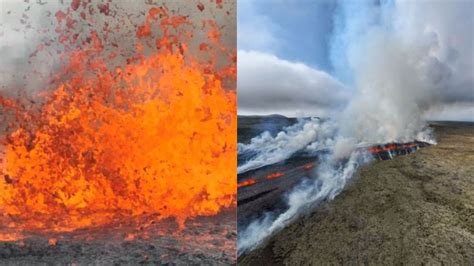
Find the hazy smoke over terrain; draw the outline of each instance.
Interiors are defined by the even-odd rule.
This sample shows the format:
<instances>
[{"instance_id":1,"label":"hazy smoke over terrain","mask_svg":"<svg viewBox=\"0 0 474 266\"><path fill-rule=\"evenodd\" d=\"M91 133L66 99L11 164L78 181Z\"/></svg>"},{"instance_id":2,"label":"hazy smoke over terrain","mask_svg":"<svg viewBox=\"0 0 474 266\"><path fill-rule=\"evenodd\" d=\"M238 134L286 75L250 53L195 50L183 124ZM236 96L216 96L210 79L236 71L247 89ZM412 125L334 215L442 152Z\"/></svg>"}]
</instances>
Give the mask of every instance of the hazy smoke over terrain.
<instances>
[{"instance_id":1,"label":"hazy smoke over terrain","mask_svg":"<svg viewBox=\"0 0 474 266\"><path fill-rule=\"evenodd\" d=\"M304 182L292 190L287 196L288 210L280 215L267 214L262 219L254 221L244 230L239 232L238 249L240 254L260 244L267 238L290 223L297 217L321 201L333 199L344 187L348 179L352 177L359 164L366 162L367 157L355 150L356 145L419 140L433 142L430 132L426 127L425 116L446 106L463 108L472 111L474 102L474 70L473 39L474 3L470 1L385 1L380 2L340 1L335 20L336 27L333 34L331 56L334 67L334 74L348 86L354 89L354 95L343 112L334 118L336 129L331 154L324 158L316 170L319 178Z\"/></svg>"},{"instance_id":2,"label":"hazy smoke over terrain","mask_svg":"<svg viewBox=\"0 0 474 266\"><path fill-rule=\"evenodd\" d=\"M238 174L254 169L280 162L287 159L296 152L304 150L306 153L310 153L320 151L332 146L334 143L334 139L336 127L332 121L321 122L319 118L310 118L306 119L300 119L296 124L283 128L276 136L272 136L269 132L265 132L258 136L253 138L250 143L246 144L238 143L238 152L240 155L245 154L256 154L253 158L242 165L238 166Z\"/></svg>"}]
</instances>

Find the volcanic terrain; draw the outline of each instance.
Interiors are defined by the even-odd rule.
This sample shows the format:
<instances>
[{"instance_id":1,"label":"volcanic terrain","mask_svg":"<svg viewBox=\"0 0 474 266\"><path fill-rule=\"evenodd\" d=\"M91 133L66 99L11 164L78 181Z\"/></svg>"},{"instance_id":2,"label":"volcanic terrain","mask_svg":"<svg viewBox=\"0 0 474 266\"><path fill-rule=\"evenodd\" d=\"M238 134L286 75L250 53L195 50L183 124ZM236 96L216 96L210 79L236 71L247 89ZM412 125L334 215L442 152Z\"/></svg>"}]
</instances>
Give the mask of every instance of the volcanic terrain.
<instances>
[{"instance_id":1,"label":"volcanic terrain","mask_svg":"<svg viewBox=\"0 0 474 266\"><path fill-rule=\"evenodd\" d=\"M185 229L179 230L177 223L172 219L154 221L149 217L145 217L141 220L137 218L126 222L122 221L114 225L108 225L104 227L83 229L68 233L61 232L55 235L50 233L46 235L37 234L21 240L6 242L0 242L0 265L159 265L203 265L229 265L235 263L236 219L236 213L234 208L222 212L218 215L207 217L200 217L187 221ZM137 228L137 224L141 222L142 226Z\"/></svg>"},{"instance_id":2,"label":"volcanic terrain","mask_svg":"<svg viewBox=\"0 0 474 266\"><path fill-rule=\"evenodd\" d=\"M434 130L438 144L424 148L406 156L398 156L391 160L376 161L362 167L343 192L332 201L323 203L314 211L299 219L270 238L260 247L239 257L239 265L294 265L309 264L313 265L332 264L429 264L470 265L474 260L474 151L474 124L457 122L432 122L431 126Z\"/></svg>"}]
</instances>

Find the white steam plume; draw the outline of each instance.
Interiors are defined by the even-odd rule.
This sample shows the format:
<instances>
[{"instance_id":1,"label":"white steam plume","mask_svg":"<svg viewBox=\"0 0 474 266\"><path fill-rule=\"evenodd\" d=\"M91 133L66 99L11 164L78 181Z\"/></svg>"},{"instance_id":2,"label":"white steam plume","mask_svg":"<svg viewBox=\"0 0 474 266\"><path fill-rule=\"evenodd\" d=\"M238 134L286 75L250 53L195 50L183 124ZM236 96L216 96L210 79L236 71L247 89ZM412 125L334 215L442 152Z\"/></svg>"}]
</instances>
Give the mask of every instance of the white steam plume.
<instances>
[{"instance_id":1,"label":"white steam plume","mask_svg":"<svg viewBox=\"0 0 474 266\"><path fill-rule=\"evenodd\" d=\"M306 180L292 190L287 196L288 209L276 217L269 213L265 214L263 218L256 220L249 224L243 231L239 231L238 243L237 244L239 255L246 251L255 247L262 243L268 237L288 225L304 211L310 209L313 205L325 200L331 200L341 192L347 182L357 169L359 164L366 162L371 159L366 154L359 152L353 152L345 164L331 156L324 160L324 163L318 166L318 178L314 180Z\"/></svg>"},{"instance_id":2,"label":"white steam plume","mask_svg":"<svg viewBox=\"0 0 474 266\"><path fill-rule=\"evenodd\" d=\"M356 95L340 118L340 133L347 138L354 138L356 142L384 142L413 140L426 126L422 118L423 113L430 108L439 104L457 101L464 101L474 104L474 82L473 31L473 3L469 1L436 2L432 1L397 1L385 3L378 7L366 8L369 15L361 14L371 20L358 24L365 27L361 29L347 28L360 34L347 42L346 58L357 89ZM360 17L346 13L346 23L356 20L361 21ZM346 36L356 36L347 32Z\"/></svg>"},{"instance_id":3,"label":"white steam plume","mask_svg":"<svg viewBox=\"0 0 474 266\"><path fill-rule=\"evenodd\" d=\"M331 121L322 122L317 118L312 118L308 119L300 119L296 124L286 127L275 136L272 136L269 132L265 132L258 136L253 138L249 144L238 144L238 153L243 154L248 153L255 155L246 162L237 168L239 174L264 166L280 162L287 159L295 153L304 149L308 152L311 152L327 148L333 144L331 137L335 135L335 126Z\"/></svg>"}]
</instances>

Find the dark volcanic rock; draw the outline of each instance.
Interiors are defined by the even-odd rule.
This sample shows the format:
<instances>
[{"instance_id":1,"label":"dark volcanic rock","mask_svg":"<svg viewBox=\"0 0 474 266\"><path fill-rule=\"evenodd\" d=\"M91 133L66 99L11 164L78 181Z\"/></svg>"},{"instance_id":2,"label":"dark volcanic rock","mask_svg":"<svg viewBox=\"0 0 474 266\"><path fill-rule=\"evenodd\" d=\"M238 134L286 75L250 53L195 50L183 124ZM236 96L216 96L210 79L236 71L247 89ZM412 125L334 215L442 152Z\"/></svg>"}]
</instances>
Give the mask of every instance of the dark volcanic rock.
<instances>
[{"instance_id":1,"label":"dark volcanic rock","mask_svg":"<svg viewBox=\"0 0 474 266\"><path fill-rule=\"evenodd\" d=\"M152 236L148 238L143 238L139 236L132 240L114 237L116 232L100 232L104 235L94 240L86 240L76 239L78 235L58 235L59 239L55 245L50 245L47 238L43 236L31 237L22 241L12 242L0 242L0 265L130 265L235 265L236 255L235 243L236 239L236 215L235 210L228 210L218 215L210 217L200 217L188 222L186 228L181 233L173 232L169 235ZM97 231L85 231L80 236L93 236ZM169 226L170 220L162 223L156 223L157 227Z\"/></svg>"},{"instance_id":2,"label":"dark volcanic rock","mask_svg":"<svg viewBox=\"0 0 474 266\"><path fill-rule=\"evenodd\" d=\"M361 168L353 180L340 195L330 202L318 207L314 212L298 220L269 239L265 245L238 258L239 265L333 265L338 264L349 265L358 264L381 265L419 265L423 264L448 265L474 265L474 123L433 123L439 145L427 147L407 156L396 157L392 160L374 162Z\"/></svg>"}]
</instances>

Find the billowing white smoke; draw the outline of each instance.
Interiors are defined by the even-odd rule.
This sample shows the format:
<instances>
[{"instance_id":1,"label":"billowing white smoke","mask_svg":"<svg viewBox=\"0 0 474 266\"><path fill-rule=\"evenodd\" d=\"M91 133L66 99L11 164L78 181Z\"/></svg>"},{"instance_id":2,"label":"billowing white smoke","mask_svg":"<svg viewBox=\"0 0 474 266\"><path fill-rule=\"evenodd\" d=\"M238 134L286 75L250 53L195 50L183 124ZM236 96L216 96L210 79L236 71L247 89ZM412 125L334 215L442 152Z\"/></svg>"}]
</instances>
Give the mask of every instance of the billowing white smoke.
<instances>
[{"instance_id":1,"label":"billowing white smoke","mask_svg":"<svg viewBox=\"0 0 474 266\"><path fill-rule=\"evenodd\" d=\"M358 26L346 27L345 36L352 36L346 43L345 57L357 91L356 95L340 118L340 134L347 138L354 138L356 142L376 142L406 141L415 139L426 126L423 117L424 112L442 103L465 101L472 103L474 99L474 82L473 31L472 33L474 7L472 2L466 1L437 2L425 1L403 1L372 6L360 14L352 15L348 9L354 5L350 0L342 9L346 17L346 24L359 20Z\"/></svg>"},{"instance_id":2,"label":"billowing white smoke","mask_svg":"<svg viewBox=\"0 0 474 266\"><path fill-rule=\"evenodd\" d=\"M239 255L247 250L255 247L262 243L266 238L285 227L306 210L310 209L316 204L325 200L331 200L341 192L347 182L352 176L360 164L367 162L370 158L365 153L357 152L353 152L347 161L343 163L339 160L331 156L326 159L322 165L318 166L318 178L314 180L306 180L294 188L287 196L287 200L289 208L286 211L275 217L270 213L265 214L263 218L254 221L247 226L243 231L239 231L238 236L238 251Z\"/></svg>"},{"instance_id":3,"label":"billowing white smoke","mask_svg":"<svg viewBox=\"0 0 474 266\"><path fill-rule=\"evenodd\" d=\"M292 155L297 152L305 149L309 152L327 148L332 144L330 137L335 136L335 125L330 122L322 122L317 118L312 118L308 119L301 119L295 124L285 128L274 137L269 132L265 132L251 140L250 144L238 144L238 153L243 154L250 153L255 155L246 162L238 167L238 173L240 174L253 169L283 161L287 159Z\"/></svg>"},{"instance_id":4,"label":"billowing white smoke","mask_svg":"<svg viewBox=\"0 0 474 266\"><path fill-rule=\"evenodd\" d=\"M238 245L239 254L257 246L274 233L289 224L300 214L323 200L331 200L342 190L348 179L352 177L359 164L367 161L366 157L355 149L356 145L419 140L434 143L423 117L424 113L441 104L474 103L474 63L473 48L474 4L470 1L449 1L443 2L421 1L386 1L381 4L357 1L344 1L339 8L333 45L332 57L336 74L357 92L344 111L334 119L337 125L337 136L331 137L332 153L317 167L317 178L302 183L288 194L288 210L275 217L271 214L253 222L246 228L239 232Z\"/></svg>"}]
</instances>

